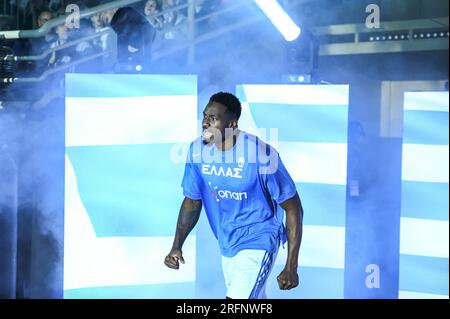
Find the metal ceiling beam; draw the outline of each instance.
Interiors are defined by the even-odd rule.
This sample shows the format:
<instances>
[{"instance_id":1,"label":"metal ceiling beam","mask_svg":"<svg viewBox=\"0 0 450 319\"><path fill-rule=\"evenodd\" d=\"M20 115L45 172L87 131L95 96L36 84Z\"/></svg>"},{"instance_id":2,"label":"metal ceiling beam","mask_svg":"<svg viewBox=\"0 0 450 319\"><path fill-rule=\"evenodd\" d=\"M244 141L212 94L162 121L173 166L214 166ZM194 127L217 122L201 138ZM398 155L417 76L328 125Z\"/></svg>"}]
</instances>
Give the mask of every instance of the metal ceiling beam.
<instances>
[{"instance_id":1,"label":"metal ceiling beam","mask_svg":"<svg viewBox=\"0 0 450 319\"><path fill-rule=\"evenodd\" d=\"M449 37L429 38L414 38L413 35L419 31L426 33L427 31L432 32L439 29L448 31L449 23L449 17L432 19L412 20L385 22L377 29L369 29L363 24L334 25L314 28L312 33L318 38L348 35L353 35L353 42L346 40L345 42L333 41L333 43L320 43L319 55L323 56L336 55L364 54L387 53L422 51L449 50ZM401 32L407 34L408 39L402 39L386 41L360 41L361 35L373 34L374 36L383 34L384 33Z\"/></svg>"}]
</instances>

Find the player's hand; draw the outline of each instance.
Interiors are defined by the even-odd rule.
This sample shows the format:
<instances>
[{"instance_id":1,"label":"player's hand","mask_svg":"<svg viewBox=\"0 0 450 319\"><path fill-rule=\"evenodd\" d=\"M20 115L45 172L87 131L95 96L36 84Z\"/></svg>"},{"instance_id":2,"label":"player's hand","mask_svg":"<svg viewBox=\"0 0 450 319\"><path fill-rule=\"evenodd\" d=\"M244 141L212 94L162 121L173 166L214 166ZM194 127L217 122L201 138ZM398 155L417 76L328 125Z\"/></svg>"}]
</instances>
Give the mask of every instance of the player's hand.
<instances>
[{"instance_id":1,"label":"player's hand","mask_svg":"<svg viewBox=\"0 0 450 319\"><path fill-rule=\"evenodd\" d=\"M183 265L185 262L182 255L182 251L179 249L172 249L168 255L165 258L164 262L167 267L174 269L179 269L179 263L180 261Z\"/></svg>"},{"instance_id":2,"label":"player's hand","mask_svg":"<svg viewBox=\"0 0 450 319\"><path fill-rule=\"evenodd\" d=\"M291 270L284 268L277 278L278 284L280 289L283 290L288 290L297 287L299 283L299 278L297 273L297 269Z\"/></svg>"}]
</instances>

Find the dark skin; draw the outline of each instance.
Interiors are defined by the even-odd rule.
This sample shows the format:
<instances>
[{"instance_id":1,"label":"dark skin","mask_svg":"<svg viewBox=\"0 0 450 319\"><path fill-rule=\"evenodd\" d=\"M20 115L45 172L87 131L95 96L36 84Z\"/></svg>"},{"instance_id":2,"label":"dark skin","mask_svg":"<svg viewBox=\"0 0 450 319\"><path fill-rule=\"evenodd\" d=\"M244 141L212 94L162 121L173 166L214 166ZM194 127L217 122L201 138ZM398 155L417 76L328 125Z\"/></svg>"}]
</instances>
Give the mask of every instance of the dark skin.
<instances>
[{"instance_id":1,"label":"dark skin","mask_svg":"<svg viewBox=\"0 0 450 319\"><path fill-rule=\"evenodd\" d=\"M227 111L227 108L222 104L215 102L210 102L206 107L203 113L203 119L202 123L203 133L203 142L206 144L210 144L214 143L219 150L225 151L233 147L239 134L237 119L235 114ZM209 132L212 136L210 137L206 136Z\"/></svg>"},{"instance_id":2,"label":"dark skin","mask_svg":"<svg viewBox=\"0 0 450 319\"><path fill-rule=\"evenodd\" d=\"M303 211L300 198L297 194L279 205L286 211L286 229L288 241L288 254L285 267L276 279L281 290L288 290L297 287L299 283L298 272L297 274L298 257L302 236L302 229ZM203 113L204 117L202 122L203 132L203 140L205 144L210 144L214 143L219 150L225 151L233 147L239 134L237 127L237 119L235 114L228 112L225 106L216 102L210 102L206 107ZM189 234L195 226L199 218L202 206L202 200L195 200L185 197L182 203L179 213L176 232L171 251L165 258L164 262L167 267L174 269L179 269L179 263L185 263L182 254L182 247L184 242ZM226 135L226 128L232 129L234 133ZM222 138L219 137L217 132L220 132Z\"/></svg>"}]
</instances>

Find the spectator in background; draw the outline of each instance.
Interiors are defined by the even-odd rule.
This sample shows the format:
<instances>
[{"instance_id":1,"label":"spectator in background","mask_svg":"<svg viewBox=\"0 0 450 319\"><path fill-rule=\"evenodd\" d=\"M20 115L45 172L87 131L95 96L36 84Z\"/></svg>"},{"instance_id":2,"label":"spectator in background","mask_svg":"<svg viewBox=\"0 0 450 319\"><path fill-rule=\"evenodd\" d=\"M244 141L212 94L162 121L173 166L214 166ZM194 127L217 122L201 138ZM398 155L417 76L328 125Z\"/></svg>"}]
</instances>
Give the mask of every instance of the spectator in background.
<instances>
[{"instance_id":1,"label":"spectator in background","mask_svg":"<svg viewBox=\"0 0 450 319\"><path fill-rule=\"evenodd\" d=\"M101 13L101 20L104 26L107 27L111 25L111 21L113 17L117 11L118 9L116 8L114 9L108 10Z\"/></svg>"},{"instance_id":2,"label":"spectator in background","mask_svg":"<svg viewBox=\"0 0 450 319\"><path fill-rule=\"evenodd\" d=\"M99 32L103 27L103 22L101 18L101 14L99 13L92 15L90 18L91 23L93 28L94 28L95 32Z\"/></svg>"},{"instance_id":3,"label":"spectator in background","mask_svg":"<svg viewBox=\"0 0 450 319\"><path fill-rule=\"evenodd\" d=\"M162 0L161 6L163 13L164 23L168 25L173 25L177 19L177 14L178 14L177 10L174 10L175 5L174 0Z\"/></svg>"},{"instance_id":4,"label":"spectator in background","mask_svg":"<svg viewBox=\"0 0 450 319\"><path fill-rule=\"evenodd\" d=\"M164 13L163 18L164 16L164 28L165 30L164 35L164 39L169 40L187 39L187 21L186 17L177 10L179 9L175 9L176 3L172 0L163 0L162 5L162 9Z\"/></svg>"},{"instance_id":5,"label":"spectator in background","mask_svg":"<svg viewBox=\"0 0 450 319\"><path fill-rule=\"evenodd\" d=\"M47 32L43 37L32 39L30 39L30 43L31 55L37 56L41 54L47 50L55 46L55 42L57 41L57 37L54 29ZM34 70L37 74L44 72L47 67L51 64L50 62L54 59L53 55L48 55L43 59L36 61ZM44 11L39 14L37 21L37 27L40 28L47 22L53 19L53 14L49 11Z\"/></svg>"},{"instance_id":6,"label":"spectator in background","mask_svg":"<svg viewBox=\"0 0 450 319\"><path fill-rule=\"evenodd\" d=\"M100 36L96 38L92 41L95 48L98 52L102 52L113 49L116 45L114 36L113 38L110 32L105 32L110 25L112 19L117 10L118 9L114 9L91 16L90 20L95 33L103 32ZM112 68L112 67L116 61L115 60L114 53L106 53L102 58L101 64L102 64L105 70Z\"/></svg>"},{"instance_id":7,"label":"spectator in background","mask_svg":"<svg viewBox=\"0 0 450 319\"><path fill-rule=\"evenodd\" d=\"M98 33L104 31L105 26L100 13L97 13L90 17L92 28L95 33ZM98 49L103 51L107 49L107 42L108 34L106 33L95 39L93 41L94 44Z\"/></svg>"},{"instance_id":8,"label":"spectator in background","mask_svg":"<svg viewBox=\"0 0 450 319\"><path fill-rule=\"evenodd\" d=\"M160 14L161 13L161 9L158 2L155 0L148 0L145 4L144 10L144 14L147 18L148 22L152 25L155 30L162 30L163 28L164 23L163 19Z\"/></svg>"},{"instance_id":9,"label":"spectator in background","mask_svg":"<svg viewBox=\"0 0 450 319\"><path fill-rule=\"evenodd\" d=\"M88 58L102 51L102 48L96 45L94 41L90 40L84 40L74 45L74 59L77 60L84 58ZM70 34L70 41L80 40L96 32L94 28L91 24L87 19L80 19L80 28L75 29L74 28ZM77 72L100 72L102 68L102 62L101 58L96 58L76 65L75 70Z\"/></svg>"},{"instance_id":10,"label":"spectator in background","mask_svg":"<svg viewBox=\"0 0 450 319\"><path fill-rule=\"evenodd\" d=\"M155 34L152 45L152 48L159 48L163 44L164 36L163 27L164 29L164 24L163 17L161 13L161 8L158 1L154 0L149 0L145 2L143 11L146 18L149 24L153 27Z\"/></svg>"},{"instance_id":11,"label":"spectator in background","mask_svg":"<svg viewBox=\"0 0 450 319\"><path fill-rule=\"evenodd\" d=\"M137 9L130 7L125 7L117 10L111 21L111 27L117 33L118 53L118 58L119 64L127 64L135 65L144 63L151 60L151 50L156 31L147 20L143 13L139 13Z\"/></svg>"},{"instance_id":12,"label":"spectator in background","mask_svg":"<svg viewBox=\"0 0 450 319\"><path fill-rule=\"evenodd\" d=\"M41 28L45 23L53 18L53 14L49 11L43 11L43 13L42 11L38 17L37 22L38 29L39 28Z\"/></svg>"},{"instance_id":13,"label":"spectator in background","mask_svg":"<svg viewBox=\"0 0 450 319\"><path fill-rule=\"evenodd\" d=\"M69 63L72 59L73 53L71 47L59 50L53 52L51 57L49 61L49 65L58 66L62 64ZM57 40L51 44L51 48L56 48L64 45L68 42L69 36L69 29L65 24L57 25L55 32L57 36Z\"/></svg>"}]
</instances>

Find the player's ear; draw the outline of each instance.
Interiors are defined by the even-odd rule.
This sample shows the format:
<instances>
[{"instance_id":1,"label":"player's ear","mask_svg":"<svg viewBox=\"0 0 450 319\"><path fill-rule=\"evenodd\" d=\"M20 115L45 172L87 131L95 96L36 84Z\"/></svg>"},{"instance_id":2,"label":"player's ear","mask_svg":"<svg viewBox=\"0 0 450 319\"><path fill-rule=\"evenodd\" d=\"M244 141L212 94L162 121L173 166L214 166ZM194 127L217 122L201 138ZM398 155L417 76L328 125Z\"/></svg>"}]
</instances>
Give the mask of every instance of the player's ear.
<instances>
[{"instance_id":1,"label":"player's ear","mask_svg":"<svg viewBox=\"0 0 450 319\"><path fill-rule=\"evenodd\" d=\"M238 127L237 122L237 120L231 120L229 124L229 128L236 129Z\"/></svg>"}]
</instances>

